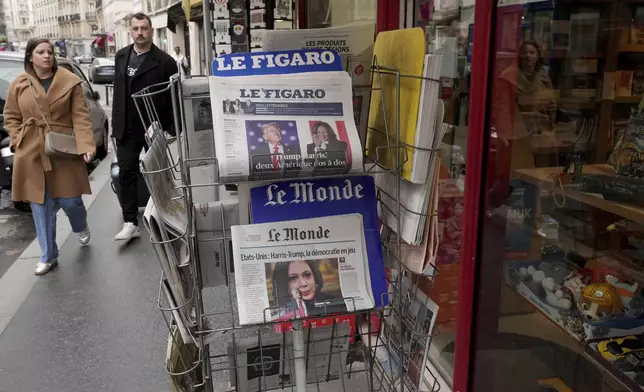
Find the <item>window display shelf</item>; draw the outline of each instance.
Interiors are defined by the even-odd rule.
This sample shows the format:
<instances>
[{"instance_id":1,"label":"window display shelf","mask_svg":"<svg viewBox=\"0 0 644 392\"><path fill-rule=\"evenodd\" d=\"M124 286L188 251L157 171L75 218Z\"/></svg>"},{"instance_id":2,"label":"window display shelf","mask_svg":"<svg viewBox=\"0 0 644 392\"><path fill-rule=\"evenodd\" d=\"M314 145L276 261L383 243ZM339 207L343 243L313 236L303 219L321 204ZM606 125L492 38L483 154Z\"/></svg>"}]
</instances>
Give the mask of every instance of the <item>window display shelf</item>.
<instances>
[{"instance_id":1,"label":"window display shelf","mask_svg":"<svg viewBox=\"0 0 644 392\"><path fill-rule=\"evenodd\" d=\"M622 44L624 45L620 45L619 52L622 53L644 53L644 45L632 44Z\"/></svg>"},{"instance_id":2,"label":"window display shelf","mask_svg":"<svg viewBox=\"0 0 644 392\"><path fill-rule=\"evenodd\" d=\"M614 102L616 103L633 104L637 104L641 101L643 97L641 96L626 96L624 97L615 97Z\"/></svg>"},{"instance_id":3,"label":"window display shelf","mask_svg":"<svg viewBox=\"0 0 644 392\"><path fill-rule=\"evenodd\" d=\"M523 180L542 187L558 196L563 197L570 198L630 220L635 222L644 224L644 209L636 206L602 199L602 198L575 190L566 188L555 184L554 180L556 175L562 172L562 167L546 167L548 168L522 169L515 170L516 177ZM609 175L615 175L614 171L610 165L606 164L598 164L594 165L584 165L582 174Z\"/></svg>"}]
</instances>

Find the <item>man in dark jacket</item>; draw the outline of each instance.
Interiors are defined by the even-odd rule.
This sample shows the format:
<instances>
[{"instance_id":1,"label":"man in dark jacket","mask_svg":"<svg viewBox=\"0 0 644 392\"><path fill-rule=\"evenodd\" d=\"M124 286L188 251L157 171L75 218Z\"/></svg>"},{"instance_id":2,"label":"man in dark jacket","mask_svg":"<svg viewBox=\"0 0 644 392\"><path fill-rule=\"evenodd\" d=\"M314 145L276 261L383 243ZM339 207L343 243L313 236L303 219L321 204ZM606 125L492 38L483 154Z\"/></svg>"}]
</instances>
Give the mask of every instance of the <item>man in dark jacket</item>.
<instances>
[{"instance_id":1,"label":"man in dark jacket","mask_svg":"<svg viewBox=\"0 0 644 392\"><path fill-rule=\"evenodd\" d=\"M169 81L170 77L178 72L177 65L171 56L161 50L152 43L153 30L150 18L142 13L135 13L129 21L130 32L134 43L118 51L115 57L115 73L113 94L112 135L116 138L120 188L121 192L120 198L124 222L123 229L116 235L115 240L127 240L140 236L138 225L138 203L137 186L139 174L139 156L142 150L147 148L145 133L151 122L141 101L138 102L145 121L142 121L134 101L131 95L149 86ZM153 100L158 120L165 131L175 136L173 111L170 92L153 95Z\"/></svg>"}]
</instances>

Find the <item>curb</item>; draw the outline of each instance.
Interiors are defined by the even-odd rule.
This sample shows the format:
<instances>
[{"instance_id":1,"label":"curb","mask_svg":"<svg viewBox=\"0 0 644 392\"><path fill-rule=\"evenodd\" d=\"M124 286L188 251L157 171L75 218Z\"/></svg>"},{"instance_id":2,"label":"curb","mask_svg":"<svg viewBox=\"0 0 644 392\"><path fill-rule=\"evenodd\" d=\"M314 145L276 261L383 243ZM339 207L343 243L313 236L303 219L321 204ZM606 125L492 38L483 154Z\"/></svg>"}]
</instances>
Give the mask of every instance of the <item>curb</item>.
<instances>
[{"instance_id":1,"label":"curb","mask_svg":"<svg viewBox=\"0 0 644 392\"><path fill-rule=\"evenodd\" d=\"M38 279L33 273L33 269L40 256L39 240L35 239L5 273L0 280L0 336L24 302ZM110 165L114 154L111 150L107 156L94 170L90 176L91 195L84 195L83 200L88 211L98 195L110 180ZM71 226L63 210L57 212L57 243L60 250L72 234Z\"/></svg>"}]
</instances>

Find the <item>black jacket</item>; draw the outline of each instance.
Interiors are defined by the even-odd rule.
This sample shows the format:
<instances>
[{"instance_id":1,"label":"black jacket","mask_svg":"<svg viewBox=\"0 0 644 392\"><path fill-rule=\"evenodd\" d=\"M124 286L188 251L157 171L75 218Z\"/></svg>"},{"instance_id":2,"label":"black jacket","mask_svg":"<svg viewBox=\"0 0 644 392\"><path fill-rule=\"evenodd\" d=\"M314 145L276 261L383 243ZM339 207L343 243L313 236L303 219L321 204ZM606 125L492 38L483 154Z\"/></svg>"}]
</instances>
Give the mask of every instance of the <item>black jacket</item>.
<instances>
[{"instance_id":1,"label":"black jacket","mask_svg":"<svg viewBox=\"0 0 644 392\"><path fill-rule=\"evenodd\" d=\"M178 72L177 64L171 56L161 50L153 44L149 52L138 69L136 75L132 78L127 78L127 67L133 44L118 51L115 57L115 71L113 95L112 122L112 135L118 140L122 139L128 125L134 137L142 141L144 140L145 129L151 124L141 100L137 101L145 117L146 127L144 127L136 107L132 105L132 110L128 110L127 99L132 100L131 95L149 86L169 81L170 77ZM164 130L170 134L175 135L173 110L170 92L169 90L153 97L154 106ZM128 96L128 83L130 83Z\"/></svg>"}]
</instances>

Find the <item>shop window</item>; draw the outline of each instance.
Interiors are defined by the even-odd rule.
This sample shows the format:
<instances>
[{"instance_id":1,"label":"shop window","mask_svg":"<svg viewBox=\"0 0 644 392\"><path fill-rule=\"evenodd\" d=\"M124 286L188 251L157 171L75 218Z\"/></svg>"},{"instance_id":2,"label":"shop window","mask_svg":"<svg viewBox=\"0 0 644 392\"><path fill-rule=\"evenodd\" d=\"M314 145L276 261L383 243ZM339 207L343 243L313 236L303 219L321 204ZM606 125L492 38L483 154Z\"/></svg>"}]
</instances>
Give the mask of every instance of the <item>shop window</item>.
<instances>
[{"instance_id":1,"label":"shop window","mask_svg":"<svg viewBox=\"0 0 644 392\"><path fill-rule=\"evenodd\" d=\"M306 28L319 28L337 26L361 20L368 20L375 21L376 17L377 0L307 0L305 3Z\"/></svg>"},{"instance_id":2,"label":"shop window","mask_svg":"<svg viewBox=\"0 0 644 392\"><path fill-rule=\"evenodd\" d=\"M473 391L515 391L562 390L591 392L640 390L644 385L644 337L644 297L642 293L644 257L641 244L644 238L643 108L644 84L644 8L640 3L621 0L607 1L560 0L544 2L499 1L496 9L492 48L491 99L487 107L491 127L483 172L485 205L477 278L478 296Z\"/></svg>"}]
</instances>

